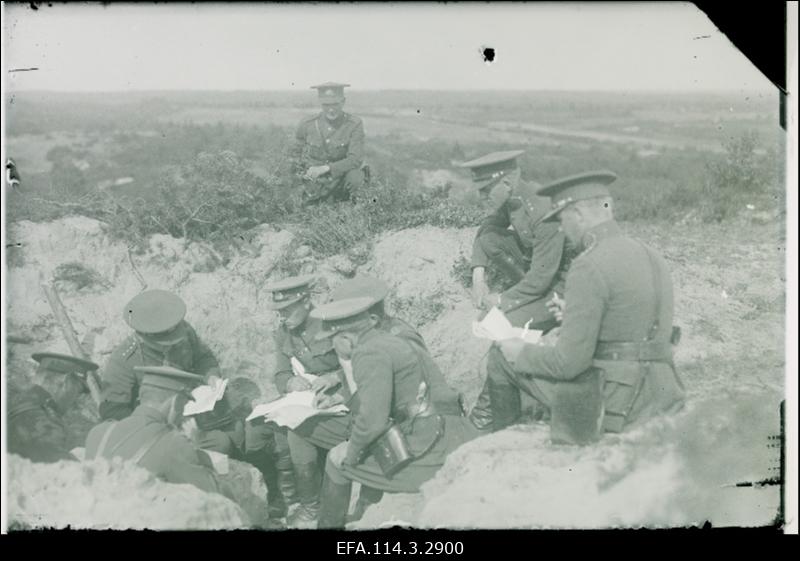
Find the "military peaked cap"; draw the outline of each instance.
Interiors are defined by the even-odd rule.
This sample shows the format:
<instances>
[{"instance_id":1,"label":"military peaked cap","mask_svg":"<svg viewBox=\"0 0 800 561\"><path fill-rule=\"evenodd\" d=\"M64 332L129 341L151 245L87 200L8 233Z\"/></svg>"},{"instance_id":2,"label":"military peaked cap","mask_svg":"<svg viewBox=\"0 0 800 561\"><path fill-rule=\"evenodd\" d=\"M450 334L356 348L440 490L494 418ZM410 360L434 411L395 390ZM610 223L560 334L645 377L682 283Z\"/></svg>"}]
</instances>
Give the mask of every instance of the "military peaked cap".
<instances>
[{"instance_id":1,"label":"military peaked cap","mask_svg":"<svg viewBox=\"0 0 800 561\"><path fill-rule=\"evenodd\" d=\"M571 203L583 200L610 195L607 186L618 178L615 173L603 170L583 173L563 178L549 184L538 190L537 195L550 197L552 202L551 210L542 217L541 221L554 221L559 213Z\"/></svg>"},{"instance_id":2,"label":"military peaked cap","mask_svg":"<svg viewBox=\"0 0 800 561\"><path fill-rule=\"evenodd\" d=\"M359 297L339 300L322 305L311 312L311 317L323 320L322 330L317 334L316 339L321 340L332 336L340 332L345 331L361 323L368 318L367 311L377 302L371 297Z\"/></svg>"},{"instance_id":3,"label":"military peaked cap","mask_svg":"<svg viewBox=\"0 0 800 561\"><path fill-rule=\"evenodd\" d=\"M141 385L146 385L177 392L189 392L195 387L204 383L205 381L204 377L188 372L168 366L135 366L134 370L143 373Z\"/></svg>"},{"instance_id":4,"label":"military peaked cap","mask_svg":"<svg viewBox=\"0 0 800 561\"><path fill-rule=\"evenodd\" d=\"M41 367L54 372L65 373L82 373L94 371L98 369L99 365L91 361L69 355L49 352L38 352L30 355Z\"/></svg>"},{"instance_id":5,"label":"military peaked cap","mask_svg":"<svg viewBox=\"0 0 800 561\"><path fill-rule=\"evenodd\" d=\"M338 103L344 101L344 88L349 86L349 84L338 83L334 82L327 82L322 84L311 86L312 89L317 89L320 101L323 103Z\"/></svg>"},{"instance_id":6,"label":"military peaked cap","mask_svg":"<svg viewBox=\"0 0 800 561\"><path fill-rule=\"evenodd\" d=\"M524 153L524 150L515 150L491 153L467 162L461 163L459 167L471 169L472 175L473 182L481 184L478 189L482 189L499 178L518 168L517 157Z\"/></svg>"},{"instance_id":7,"label":"military peaked cap","mask_svg":"<svg viewBox=\"0 0 800 561\"><path fill-rule=\"evenodd\" d=\"M388 284L377 278L365 275L359 275L344 281L331 292L330 299L331 302L341 300L362 297L368 297L373 299L373 303L375 304L385 299L389 292L389 288Z\"/></svg>"},{"instance_id":8,"label":"military peaked cap","mask_svg":"<svg viewBox=\"0 0 800 561\"><path fill-rule=\"evenodd\" d=\"M298 301L309 294L316 278L314 275L305 275L303 276L291 277L267 285L263 288L273 294L272 304L272 308L278 310L285 308Z\"/></svg>"},{"instance_id":9,"label":"military peaked cap","mask_svg":"<svg viewBox=\"0 0 800 561\"><path fill-rule=\"evenodd\" d=\"M174 293L165 290L155 289L142 292L130 300L124 309L124 318L127 324L136 331L146 335L165 333L177 327L184 318L186 311L186 306L182 299Z\"/></svg>"}]
</instances>

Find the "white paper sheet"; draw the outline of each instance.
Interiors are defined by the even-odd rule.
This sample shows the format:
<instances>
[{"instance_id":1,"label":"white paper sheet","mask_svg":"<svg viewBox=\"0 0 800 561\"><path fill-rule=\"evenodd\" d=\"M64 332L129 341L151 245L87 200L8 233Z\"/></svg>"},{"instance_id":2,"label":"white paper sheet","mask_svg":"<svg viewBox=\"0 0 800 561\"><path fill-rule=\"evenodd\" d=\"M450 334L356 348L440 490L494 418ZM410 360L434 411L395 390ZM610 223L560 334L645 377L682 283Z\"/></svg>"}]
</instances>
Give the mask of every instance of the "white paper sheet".
<instances>
[{"instance_id":1,"label":"white paper sheet","mask_svg":"<svg viewBox=\"0 0 800 561\"><path fill-rule=\"evenodd\" d=\"M228 379L217 379L215 386L205 385L200 386L191 391L195 401L188 401L184 407L184 416L189 416L210 411L214 408L216 402L222 399L227 385Z\"/></svg>"},{"instance_id":2,"label":"white paper sheet","mask_svg":"<svg viewBox=\"0 0 800 561\"><path fill-rule=\"evenodd\" d=\"M514 327L510 322L503 312L496 307L492 307L486 315L481 321L474 321L472 326L473 334L477 337L496 341L500 341L506 339L521 338L528 343L534 344L538 343L543 331Z\"/></svg>"},{"instance_id":3,"label":"white paper sheet","mask_svg":"<svg viewBox=\"0 0 800 561\"><path fill-rule=\"evenodd\" d=\"M299 392L291 392L283 397L269 403L257 405L247 419L248 421L259 417L265 417L268 421L272 421L279 425L295 429L307 419L317 415L340 415L349 411L347 407L341 404L327 409L317 409L312 405L316 395L315 391L301 391Z\"/></svg>"}]
</instances>

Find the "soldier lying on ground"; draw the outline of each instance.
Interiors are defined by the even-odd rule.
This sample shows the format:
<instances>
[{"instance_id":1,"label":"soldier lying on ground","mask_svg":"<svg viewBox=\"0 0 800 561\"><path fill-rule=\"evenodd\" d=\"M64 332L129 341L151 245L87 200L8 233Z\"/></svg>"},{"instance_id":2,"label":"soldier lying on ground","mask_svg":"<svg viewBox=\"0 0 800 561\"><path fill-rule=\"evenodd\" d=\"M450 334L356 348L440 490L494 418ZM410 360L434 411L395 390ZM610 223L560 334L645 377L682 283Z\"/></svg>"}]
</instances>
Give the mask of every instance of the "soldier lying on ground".
<instances>
[{"instance_id":1,"label":"soldier lying on ground","mask_svg":"<svg viewBox=\"0 0 800 561\"><path fill-rule=\"evenodd\" d=\"M352 373L358 393L358 408L354 413L349 439L333 448L328 455L323 483L318 528L343 528L350 500L352 480L370 488L391 492L418 492L421 484L432 477L442 465L447 455L461 444L477 435L477 431L462 414L457 394L447 387L440 372L427 351L405 338L377 329L379 318L367 312L375 303L373 298L356 298L332 302L315 310L312 316L324 321L323 329L316 338L332 337L339 358L352 363ZM385 446L388 428L394 437L405 442L401 450Z\"/></svg>"},{"instance_id":2,"label":"soldier lying on ground","mask_svg":"<svg viewBox=\"0 0 800 561\"><path fill-rule=\"evenodd\" d=\"M550 408L551 437L554 441L583 444L595 440L602 431L619 432L658 414L674 411L683 406L684 390L673 364L671 343L673 339L673 291L669 271L663 258L651 248L624 235L613 217L613 201L606 186L617 178L612 172L589 172L557 181L539 190L540 195L552 197L553 207L543 221L558 220L569 242L582 252L572 262L567 278L563 321L556 346L548 347L526 344L520 339L503 341L491 351L488 370L495 431L517 421L521 390Z\"/></svg>"},{"instance_id":3,"label":"soldier lying on ground","mask_svg":"<svg viewBox=\"0 0 800 561\"><path fill-rule=\"evenodd\" d=\"M26 389L9 383L7 438L8 452L17 454L36 462L53 462L64 459L75 460L69 451L83 444L86 435L83 431L90 421L85 418L79 427L76 422L70 426L65 420L69 414L81 416L79 412L73 411L82 393L87 392L83 376L98 369L98 365L90 361L67 355L44 352L31 355L39 363L33 375L33 385Z\"/></svg>"}]
</instances>

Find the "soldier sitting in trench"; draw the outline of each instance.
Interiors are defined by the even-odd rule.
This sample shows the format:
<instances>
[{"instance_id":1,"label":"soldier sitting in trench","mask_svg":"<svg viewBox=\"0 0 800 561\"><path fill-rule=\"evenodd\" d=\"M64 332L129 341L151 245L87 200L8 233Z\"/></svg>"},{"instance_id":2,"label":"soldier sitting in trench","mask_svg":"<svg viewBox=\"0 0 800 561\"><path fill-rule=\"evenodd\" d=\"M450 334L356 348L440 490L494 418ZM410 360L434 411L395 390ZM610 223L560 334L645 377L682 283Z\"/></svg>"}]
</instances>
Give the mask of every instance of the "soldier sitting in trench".
<instances>
[{"instance_id":1,"label":"soldier sitting in trench","mask_svg":"<svg viewBox=\"0 0 800 561\"><path fill-rule=\"evenodd\" d=\"M8 451L36 462L55 462L63 459L74 460L70 450L77 446L81 446L88 430L89 420L82 417L79 412L73 411L82 393L87 391L83 376L98 369L98 365L88 360L58 353L41 352L31 355L38 364L33 376L33 385L25 390L15 384L9 384L7 437ZM83 423L68 423L66 418L78 415Z\"/></svg>"},{"instance_id":2,"label":"soldier sitting in trench","mask_svg":"<svg viewBox=\"0 0 800 561\"><path fill-rule=\"evenodd\" d=\"M421 484L435 475L449 453L468 440L477 436L477 431L463 415L457 394L448 387L427 350L402 337L378 328L380 319L368 311L376 304L372 297L339 300L317 308L311 315L323 321L323 328L317 335L317 339L332 338L337 354L342 361L352 361L352 376L358 392L358 407L354 414L348 440L330 449L325 470L318 522L318 528L343 528L350 500L351 482L356 481L370 488L388 492L417 493ZM327 400L321 397L320 406L328 406Z\"/></svg>"},{"instance_id":3,"label":"soldier sitting in trench","mask_svg":"<svg viewBox=\"0 0 800 561\"><path fill-rule=\"evenodd\" d=\"M351 429L353 413L359 409L355 383L352 373L352 366L348 360L337 357L337 361L342 368L319 375L310 386L332 404L345 403L351 412L345 415L313 417L288 433L288 441L295 472L300 506L289 519L289 526L297 528L312 528L316 526L319 509L319 496L321 481L321 463L329 450L347 440ZM344 281L331 292L330 302L361 296L372 298L375 304L367 311L379 319L378 328L384 331L405 339L425 350L424 340L408 323L385 314L384 301L389 292L389 286L378 278L360 275ZM367 506L380 500L383 491L362 485L354 517L360 517Z\"/></svg>"},{"instance_id":4,"label":"soldier sitting in trench","mask_svg":"<svg viewBox=\"0 0 800 561\"><path fill-rule=\"evenodd\" d=\"M185 319L186 305L179 296L169 291L155 289L140 293L129 301L123 311L124 320L134 330L133 334L115 349L102 372L103 376L101 415L104 419L123 419L130 415L139 402L142 377L139 367L168 365L200 376L206 384L214 384L220 377L219 363L211 350L198 336L193 328ZM267 486L273 515L281 518L286 512L285 501L275 471L274 445L270 430L258 439L248 439L242 419L224 419L224 413L222 422L211 422L198 435L198 445L203 448L243 459L258 468L263 474Z\"/></svg>"},{"instance_id":5,"label":"soldier sitting in trench","mask_svg":"<svg viewBox=\"0 0 800 561\"><path fill-rule=\"evenodd\" d=\"M88 461L100 457L108 459L118 457L141 466L167 482L191 484L207 492L223 493L233 499L233 495L223 492L210 460L180 430L183 420L183 407L191 397L191 390L205 381L203 377L166 366L136 367L141 376L138 405L132 414L121 420L107 420L91 430L86 440L85 457Z\"/></svg>"}]
</instances>

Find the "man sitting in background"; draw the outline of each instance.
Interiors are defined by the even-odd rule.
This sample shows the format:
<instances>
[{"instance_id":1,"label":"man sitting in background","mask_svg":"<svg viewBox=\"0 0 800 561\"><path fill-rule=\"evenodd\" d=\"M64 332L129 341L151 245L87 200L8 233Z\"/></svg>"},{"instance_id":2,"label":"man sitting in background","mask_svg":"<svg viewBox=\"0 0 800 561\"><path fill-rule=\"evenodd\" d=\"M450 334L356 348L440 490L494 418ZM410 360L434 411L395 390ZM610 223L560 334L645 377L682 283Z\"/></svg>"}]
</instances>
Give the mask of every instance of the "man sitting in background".
<instances>
[{"instance_id":1,"label":"man sitting in background","mask_svg":"<svg viewBox=\"0 0 800 561\"><path fill-rule=\"evenodd\" d=\"M361 119L342 110L345 102L344 89L349 85L330 82L311 87L318 90L322 112L301 122L297 129L290 155L293 175L302 179L302 200L304 204L326 201L348 201L354 192L364 186L366 172L362 169L364 154L364 131Z\"/></svg>"}]
</instances>

